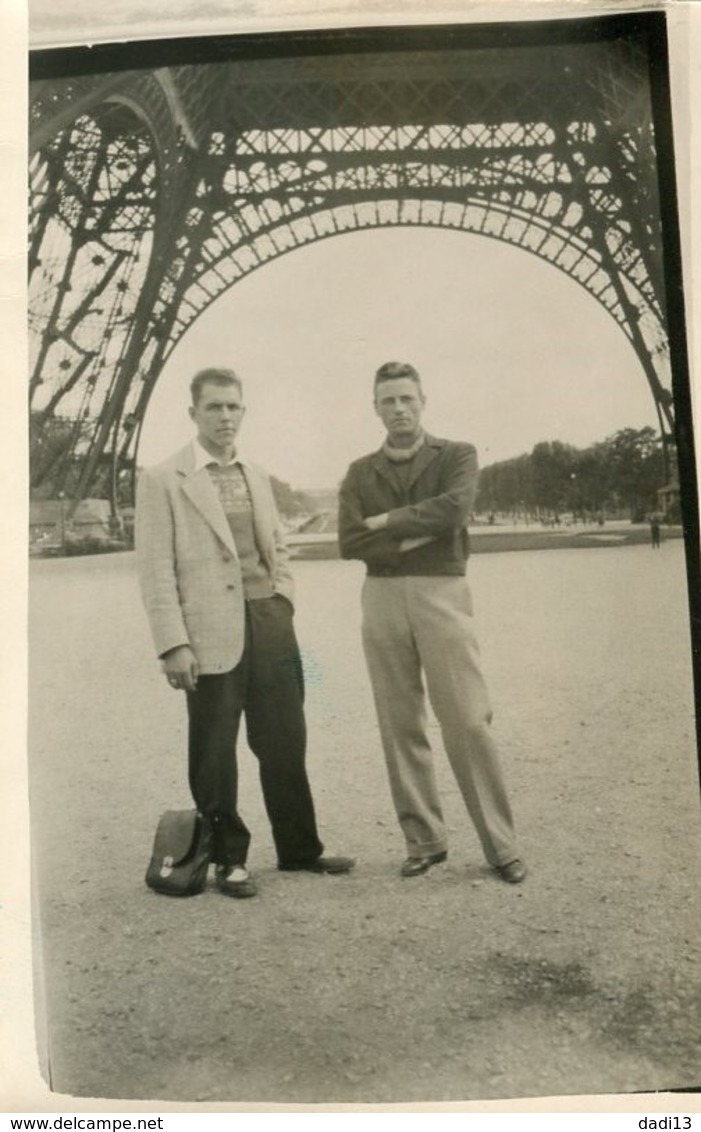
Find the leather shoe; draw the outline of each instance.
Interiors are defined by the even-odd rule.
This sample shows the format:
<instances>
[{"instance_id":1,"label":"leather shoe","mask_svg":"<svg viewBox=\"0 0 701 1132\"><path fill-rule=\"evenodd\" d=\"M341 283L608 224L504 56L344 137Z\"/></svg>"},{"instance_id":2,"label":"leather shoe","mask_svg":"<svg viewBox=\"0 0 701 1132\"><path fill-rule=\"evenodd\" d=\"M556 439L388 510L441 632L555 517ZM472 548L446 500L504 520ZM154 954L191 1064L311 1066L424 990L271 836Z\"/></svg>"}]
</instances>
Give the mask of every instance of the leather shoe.
<instances>
[{"instance_id":1,"label":"leather shoe","mask_svg":"<svg viewBox=\"0 0 701 1132\"><path fill-rule=\"evenodd\" d=\"M279 864L278 868L282 871L306 871L317 873L335 875L347 873L355 867L356 861L352 858L340 856L322 856L313 861L304 863Z\"/></svg>"},{"instance_id":2,"label":"leather shoe","mask_svg":"<svg viewBox=\"0 0 701 1132\"><path fill-rule=\"evenodd\" d=\"M217 889L224 895L239 898L254 897L257 893L257 885L244 866L239 865L225 866L220 865L215 868L215 881Z\"/></svg>"},{"instance_id":3,"label":"leather shoe","mask_svg":"<svg viewBox=\"0 0 701 1132\"><path fill-rule=\"evenodd\" d=\"M495 870L499 877L506 882L512 884L516 884L520 883L525 879L527 871L524 863L519 858L500 866L497 866Z\"/></svg>"},{"instance_id":4,"label":"leather shoe","mask_svg":"<svg viewBox=\"0 0 701 1132\"><path fill-rule=\"evenodd\" d=\"M411 877L419 875L425 872L434 865L442 862L447 859L447 851L439 852L420 857L410 857L406 859L401 867L401 875L404 877Z\"/></svg>"}]
</instances>

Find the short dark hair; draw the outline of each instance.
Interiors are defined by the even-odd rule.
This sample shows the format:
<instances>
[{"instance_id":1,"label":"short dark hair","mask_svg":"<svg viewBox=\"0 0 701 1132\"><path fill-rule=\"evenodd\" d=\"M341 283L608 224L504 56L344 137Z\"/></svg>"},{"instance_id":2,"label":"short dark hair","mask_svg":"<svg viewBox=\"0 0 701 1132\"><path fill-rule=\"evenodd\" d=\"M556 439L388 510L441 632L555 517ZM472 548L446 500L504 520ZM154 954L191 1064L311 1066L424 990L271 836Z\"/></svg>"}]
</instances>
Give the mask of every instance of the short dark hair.
<instances>
[{"instance_id":1,"label":"short dark hair","mask_svg":"<svg viewBox=\"0 0 701 1132\"><path fill-rule=\"evenodd\" d=\"M402 378L407 378L413 381L421 389L421 381L419 373L411 364L403 362L391 361L385 363L379 367L375 374L374 381L374 391L382 383L390 380L394 380Z\"/></svg>"},{"instance_id":2,"label":"short dark hair","mask_svg":"<svg viewBox=\"0 0 701 1132\"><path fill-rule=\"evenodd\" d=\"M238 389L240 394L243 395L243 386L241 380L234 370L218 367L202 369L191 379L190 390L193 405L197 404L201 396L203 386L208 383L222 386L229 385L235 385Z\"/></svg>"}]
</instances>

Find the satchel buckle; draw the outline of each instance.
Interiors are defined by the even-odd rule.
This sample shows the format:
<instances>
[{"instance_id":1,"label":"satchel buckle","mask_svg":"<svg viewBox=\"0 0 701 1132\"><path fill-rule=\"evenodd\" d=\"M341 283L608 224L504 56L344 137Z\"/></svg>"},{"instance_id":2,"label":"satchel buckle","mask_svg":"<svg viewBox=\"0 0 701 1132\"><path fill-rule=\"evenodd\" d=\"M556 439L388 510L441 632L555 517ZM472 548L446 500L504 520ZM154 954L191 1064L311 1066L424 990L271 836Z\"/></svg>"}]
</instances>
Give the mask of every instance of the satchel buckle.
<instances>
[{"instance_id":1,"label":"satchel buckle","mask_svg":"<svg viewBox=\"0 0 701 1132\"><path fill-rule=\"evenodd\" d=\"M159 875L164 878L170 876L173 871L174 861L172 856L168 855L163 858L163 861L159 871Z\"/></svg>"}]
</instances>

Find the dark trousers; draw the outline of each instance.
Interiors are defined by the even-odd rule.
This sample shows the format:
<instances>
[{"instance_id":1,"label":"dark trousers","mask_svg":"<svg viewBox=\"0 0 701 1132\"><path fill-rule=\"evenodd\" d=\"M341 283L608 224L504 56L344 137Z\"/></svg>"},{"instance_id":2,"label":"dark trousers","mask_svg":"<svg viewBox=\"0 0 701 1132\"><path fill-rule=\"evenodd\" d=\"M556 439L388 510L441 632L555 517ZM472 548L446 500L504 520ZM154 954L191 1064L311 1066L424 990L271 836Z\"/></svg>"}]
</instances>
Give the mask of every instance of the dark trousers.
<instances>
[{"instance_id":1,"label":"dark trousers","mask_svg":"<svg viewBox=\"0 0 701 1132\"><path fill-rule=\"evenodd\" d=\"M304 691L302 666L292 620L292 607L285 597L278 595L246 602L246 631L244 651L238 666L227 673L199 676L196 691L187 694L189 721L189 778L191 791L198 810L209 819L213 835L213 861L226 865L244 864L251 836L237 809L238 778L236 744L241 715L245 714L248 744L258 760L261 785L267 813L270 819L279 865L311 864L324 852L318 836L312 797L305 767L306 729L303 709Z\"/></svg>"}]
</instances>

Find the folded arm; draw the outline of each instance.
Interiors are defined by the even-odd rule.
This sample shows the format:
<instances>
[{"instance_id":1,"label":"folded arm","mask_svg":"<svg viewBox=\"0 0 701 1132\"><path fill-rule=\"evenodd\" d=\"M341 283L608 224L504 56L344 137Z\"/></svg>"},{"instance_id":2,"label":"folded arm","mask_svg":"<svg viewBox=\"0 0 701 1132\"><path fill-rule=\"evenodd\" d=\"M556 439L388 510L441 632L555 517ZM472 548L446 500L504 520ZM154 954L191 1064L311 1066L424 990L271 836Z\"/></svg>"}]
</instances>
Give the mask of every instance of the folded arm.
<instances>
[{"instance_id":1,"label":"folded arm","mask_svg":"<svg viewBox=\"0 0 701 1132\"><path fill-rule=\"evenodd\" d=\"M339 505L339 543L342 558L358 558L371 565L397 566L402 555L464 526L473 508L477 490L478 466L476 450L471 444L455 445L443 492L417 503L370 516L363 515L355 470L351 467L341 487Z\"/></svg>"},{"instance_id":2,"label":"folded arm","mask_svg":"<svg viewBox=\"0 0 701 1132\"><path fill-rule=\"evenodd\" d=\"M429 540L463 527L473 509L477 491L478 465L476 450L472 445L462 444L457 446L452 456L444 491L421 502L392 510L371 520L376 529L383 529L395 540L416 539Z\"/></svg>"},{"instance_id":3,"label":"folded arm","mask_svg":"<svg viewBox=\"0 0 701 1132\"><path fill-rule=\"evenodd\" d=\"M338 525L340 556L345 559L359 559L370 565L389 567L399 565L400 555L397 542L383 529L372 530L363 514L355 470L351 466L342 484L339 493L339 518Z\"/></svg>"}]
</instances>

